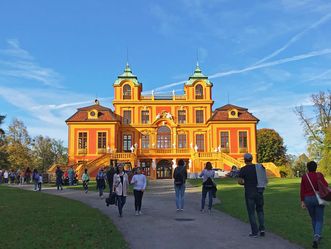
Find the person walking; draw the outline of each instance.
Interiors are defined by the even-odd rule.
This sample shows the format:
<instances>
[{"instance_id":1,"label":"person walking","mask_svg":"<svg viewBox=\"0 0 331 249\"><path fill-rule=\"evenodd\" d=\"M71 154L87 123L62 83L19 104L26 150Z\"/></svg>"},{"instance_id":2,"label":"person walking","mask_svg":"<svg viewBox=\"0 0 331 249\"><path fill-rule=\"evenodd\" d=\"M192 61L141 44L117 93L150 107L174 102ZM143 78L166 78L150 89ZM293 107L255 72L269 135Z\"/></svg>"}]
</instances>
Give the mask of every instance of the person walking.
<instances>
[{"instance_id":1,"label":"person walking","mask_svg":"<svg viewBox=\"0 0 331 249\"><path fill-rule=\"evenodd\" d=\"M68 171L68 176L69 186L72 186L74 181L75 173L75 172L72 166L71 166Z\"/></svg>"},{"instance_id":2,"label":"person walking","mask_svg":"<svg viewBox=\"0 0 331 249\"><path fill-rule=\"evenodd\" d=\"M205 202L205 200L208 193L208 201L209 199L208 206L208 212L211 213L211 210L213 202L213 192L216 185L214 181L213 180L215 176L215 172L212 168L212 164L209 162L207 162L205 166L205 169L200 173L199 177L203 177L202 192L201 204L201 208L200 211L203 212L204 212Z\"/></svg>"},{"instance_id":3,"label":"person walking","mask_svg":"<svg viewBox=\"0 0 331 249\"><path fill-rule=\"evenodd\" d=\"M0 169L0 184L2 184L3 180L3 171L4 170Z\"/></svg>"},{"instance_id":4,"label":"person walking","mask_svg":"<svg viewBox=\"0 0 331 249\"><path fill-rule=\"evenodd\" d=\"M58 165L55 173L56 175L56 182L57 190L61 190L59 189L63 190L63 185L62 187L63 181L63 172L60 168Z\"/></svg>"},{"instance_id":5,"label":"person walking","mask_svg":"<svg viewBox=\"0 0 331 249\"><path fill-rule=\"evenodd\" d=\"M27 167L25 171L25 179L27 184L30 184L31 178L31 171L29 167Z\"/></svg>"},{"instance_id":6,"label":"person walking","mask_svg":"<svg viewBox=\"0 0 331 249\"><path fill-rule=\"evenodd\" d=\"M178 167L175 168L173 175L174 181L174 185L176 197L176 205L177 211L183 211L184 205L185 184L187 177L187 171L185 165L185 163L183 159L180 159L178 162Z\"/></svg>"},{"instance_id":7,"label":"person walking","mask_svg":"<svg viewBox=\"0 0 331 249\"><path fill-rule=\"evenodd\" d=\"M37 191L38 189L39 174L37 169L34 169L33 172L32 177L34 184L34 191Z\"/></svg>"},{"instance_id":8,"label":"person walking","mask_svg":"<svg viewBox=\"0 0 331 249\"><path fill-rule=\"evenodd\" d=\"M258 164L256 165L252 163L253 157L249 152L244 155L244 161L246 165L240 169L238 184L244 185L245 191L245 197L247 212L251 227L251 232L248 236L256 238L260 233L260 236L265 236L264 216L264 212L263 208L264 204L264 200L263 193L267 183L267 178L265 169L262 165ZM255 214L256 211L258 217L259 227L257 225Z\"/></svg>"},{"instance_id":9,"label":"person walking","mask_svg":"<svg viewBox=\"0 0 331 249\"><path fill-rule=\"evenodd\" d=\"M88 170L86 169L85 168L83 175L82 174L83 187L85 191L86 194L88 191L88 184L90 179L88 174Z\"/></svg>"},{"instance_id":10,"label":"person walking","mask_svg":"<svg viewBox=\"0 0 331 249\"><path fill-rule=\"evenodd\" d=\"M7 170L5 170L3 174L4 182L4 183L8 184L8 182L9 174Z\"/></svg>"},{"instance_id":11,"label":"person walking","mask_svg":"<svg viewBox=\"0 0 331 249\"><path fill-rule=\"evenodd\" d=\"M142 214L141 210L143 194L145 190L146 186L146 176L142 174L141 169L140 167L136 168L136 174L132 177L131 184L135 185L134 186L134 190L135 208L135 215L140 215Z\"/></svg>"},{"instance_id":12,"label":"person walking","mask_svg":"<svg viewBox=\"0 0 331 249\"><path fill-rule=\"evenodd\" d=\"M20 185L23 186L25 181L25 173L22 169L20 172Z\"/></svg>"},{"instance_id":13,"label":"person walking","mask_svg":"<svg viewBox=\"0 0 331 249\"><path fill-rule=\"evenodd\" d=\"M303 209L307 209L311 219L313 231L313 243L312 248L318 248L318 245L322 237L322 233L324 217L324 205L319 205L315 192L319 190L318 185L319 180L324 186L328 186L328 184L324 177L322 173L316 171L317 167L317 163L313 161L307 162L307 168L308 172L302 176L300 189L301 205Z\"/></svg>"},{"instance_id":14,"label":"person walking","mask_svg":"<svg viewBox=\"0 0 331 249\"><path fill-rule=\"evenodd\" d=\"M124 206L126 202L127 192L129 183L128 178L128 176L124 171L123 165L120 165L119 164L117 173L114 174L113 183L113 191L115 191L117 198L116 196L117 201L117 205L119 213L119 217L122 217L122 211Z\"/></svg>"},{"instance_id":15,"label":"person walking","mask_svg":"<svg viewBox=\"0 0 331 249\"><path fill-rule=\"evenodd\" d=\"M97 188L99 192L99 196L102 200L104 198L103 193L106 186L106 181L105 183L106 176L104 172L104 170L105 169L101 168L96 176L96 188Z\"/></svg>"},{"instance_id":16,"label":"person walking","mask_svg":"<svg viewBox=\"0 0 331 249\"><path fill-rule=\"evenodd\" d=\"M43 179L42 173L40 173L38 177L38 191L41 191L42 187Z\"/></svg>"},{"instance_id":17,"label":"person walking","mask_svg":"<svg viewBox=\"0 0 331 249\"><path fill-rule=\"evenodd\" d=\"M111 164L110 166L107 170L106 173L107 183L109 187L110 192L109 195L110 196L113 191L113 180L115 172L115 170L113 166Z\"/></svg>"}]
</instances>

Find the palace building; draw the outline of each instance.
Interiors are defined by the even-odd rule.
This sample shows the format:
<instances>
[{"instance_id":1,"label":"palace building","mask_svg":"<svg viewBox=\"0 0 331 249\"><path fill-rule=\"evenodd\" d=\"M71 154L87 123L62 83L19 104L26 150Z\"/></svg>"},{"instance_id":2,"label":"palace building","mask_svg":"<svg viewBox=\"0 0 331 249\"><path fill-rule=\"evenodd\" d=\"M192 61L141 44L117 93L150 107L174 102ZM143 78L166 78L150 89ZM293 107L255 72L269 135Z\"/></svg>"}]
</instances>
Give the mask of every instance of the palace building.
<instances>
[{"instance_id":1,"label":"palace building","mask_svg":"<svg viewBox=\"0 0 331 249\"><path fill-rule=\"evenodd\" d=\"M172 173L179 159L184 159L189 173L192 177L202 170L206 162L210 161L214 168L230 170L233 165L239 166L243 165L243 154L247 152L251 153L256 161L256 126L259 120L245 108L229 104L213 109L212 89L213 85L208 78L202 72L198 64L193 74L184 85L184 94L178 95L174 92L168 95L151 94L146 96L142 94L143 87L127 64L123 74L119 75L113 84L114 92L113 109L103 106L97 99L93 105L78 108L76 113L66 120L68 127L68 146L69 164L74 166L79 175L87 168L92 176L96 174L99 168L124 162L127 168L138 166L142 167L146 175L152 179L172 178Z\"/></svg>"}]
</instances>

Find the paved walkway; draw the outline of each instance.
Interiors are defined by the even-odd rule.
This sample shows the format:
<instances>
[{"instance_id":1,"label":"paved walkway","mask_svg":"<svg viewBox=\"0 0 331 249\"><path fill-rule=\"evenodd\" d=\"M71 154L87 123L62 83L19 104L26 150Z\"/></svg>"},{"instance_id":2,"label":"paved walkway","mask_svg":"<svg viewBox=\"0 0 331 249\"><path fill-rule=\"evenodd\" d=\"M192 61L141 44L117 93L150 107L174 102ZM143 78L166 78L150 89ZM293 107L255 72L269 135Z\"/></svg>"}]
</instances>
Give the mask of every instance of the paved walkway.
<instances>
[{"instance_id":1,"label":"paved walkway","mask_svg":"<svg viewBox=\"0 0 331 249\"><path fill-rule=\"evenodd\" d=\"M300 247L285 240L273 234L267 232L265 238L249 238L248 235L251 226L214 209L211 215L207 213L200 213L199 209L200 203L200 188L187 187L185 199L185 206L183 212L176 212L173 186L172 181L166 180L150 182L149 191L144 193L142 211L144 215L138 216L134 216L134 207L133 196L128 196L126 205L123 210L123 218L118 217L117 207L114 206L106 207L104 200L100 200L96 192L90 192L86 194L82 191L64 189L66 190L60 191L49 188L42 191L53 194L80 201L94 208L96 208L111 218L121 232L128 243L131 249L202 249L200 248L227 249L254 249L258 248L265 249L296 249Z\"/></svg>"}]
</instances>

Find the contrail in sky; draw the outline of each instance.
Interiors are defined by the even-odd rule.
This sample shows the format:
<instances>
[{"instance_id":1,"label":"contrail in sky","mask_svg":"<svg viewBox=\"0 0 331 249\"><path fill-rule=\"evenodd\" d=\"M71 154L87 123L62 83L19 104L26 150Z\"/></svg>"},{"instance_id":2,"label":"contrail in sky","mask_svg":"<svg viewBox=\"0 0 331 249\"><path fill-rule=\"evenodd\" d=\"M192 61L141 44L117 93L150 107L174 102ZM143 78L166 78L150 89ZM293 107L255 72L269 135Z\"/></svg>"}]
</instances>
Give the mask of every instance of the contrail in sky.
<instances>
[{"instance_id":1,"label":"contrail in sky","mask_svg":"<svg viewBox=\"0 0 331 249\"><path fill-rule=\"evenodd\" d=\"M331 54L331 49L326 49L322 50L312 51L311 52L294 56L277 60L256 65L249 66L245 68L232 70L224 72L215 73L215 74L209 76L209 79L218 78L230 75L243 73L246 72L253 71L258 69L284 64L289 62L302 60L310 58L324 55L329 54ZM172 83L153 89L157 91L165 89L185 83L187 81L182 81L178 82Z\"/></svg>"}]
</instances>

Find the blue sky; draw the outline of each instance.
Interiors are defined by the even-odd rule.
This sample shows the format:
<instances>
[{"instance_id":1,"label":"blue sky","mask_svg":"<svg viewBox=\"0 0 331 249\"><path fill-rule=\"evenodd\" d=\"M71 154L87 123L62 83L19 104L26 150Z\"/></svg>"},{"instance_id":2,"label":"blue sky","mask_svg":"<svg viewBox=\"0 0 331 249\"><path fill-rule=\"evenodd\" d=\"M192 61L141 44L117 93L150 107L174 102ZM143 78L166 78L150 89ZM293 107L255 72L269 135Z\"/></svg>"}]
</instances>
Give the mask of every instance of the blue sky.
<instances>
[{"instance_id":1,"label":"blue sky","mask_svg":"<svg viewBox=\"0 0 331 249\"><path fill-rule=\"evenodd\" d=\"M67 141L67 129L64 121L80 107L90 105L97 96L103 105L110 106L113 94L112 84L123 71L128 55L131 67L146 91L156 90L160 92L180 91L195 67L198 49L200 66L213 83L214 108L230 103L246 107L261 120L259 128L267 127L276 129L284 139L289 152L297 154L306 151L306 144L302 127L293 111L294 107L302 104L309 113L311 108L310 94L331 89L331 3L327 1L311 0L273 0L268 1L224 0L133 1L80 0L33 1L2 0L0 4L0 113L7 115L5 126L15 117L23 120L32 136L40 134Z\"/></svg>"}]
</instances>

